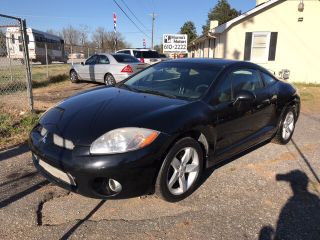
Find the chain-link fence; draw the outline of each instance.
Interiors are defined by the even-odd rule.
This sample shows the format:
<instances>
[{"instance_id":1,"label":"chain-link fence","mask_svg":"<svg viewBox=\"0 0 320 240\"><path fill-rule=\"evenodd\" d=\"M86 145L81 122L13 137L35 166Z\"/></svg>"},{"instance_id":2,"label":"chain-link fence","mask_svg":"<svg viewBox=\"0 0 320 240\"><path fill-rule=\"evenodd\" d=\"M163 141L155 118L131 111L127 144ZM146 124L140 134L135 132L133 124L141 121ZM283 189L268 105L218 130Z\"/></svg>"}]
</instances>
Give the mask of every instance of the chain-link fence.
<instances>
[{"instance_id":1,"label":"chain-link fence","mask_svg":"<svg viewBox=\"0 0 320 240\"><path fill-rule=\"evenodd\" d=\"M32 109L33 107L31 83L31 75L27 45L26 24L24 20L17 18L0 14L0 107L23 109Z\"/></svg>"}]
</instances>

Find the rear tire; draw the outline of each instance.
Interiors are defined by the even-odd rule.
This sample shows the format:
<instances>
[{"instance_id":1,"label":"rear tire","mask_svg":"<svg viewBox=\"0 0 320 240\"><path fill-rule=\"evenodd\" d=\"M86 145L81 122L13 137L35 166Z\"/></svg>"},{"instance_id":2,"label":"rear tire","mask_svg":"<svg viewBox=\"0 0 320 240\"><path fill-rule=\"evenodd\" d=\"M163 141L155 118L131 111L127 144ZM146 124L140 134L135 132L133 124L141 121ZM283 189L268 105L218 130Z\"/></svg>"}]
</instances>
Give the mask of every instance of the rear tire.
<instances>
[{"instance_id":1,"label":"rear tire","mask_svg":"<svg viewBox=\"0 0 320 240\"><path fill-rule=\"evenodd\" d=\"M289 106L285 111L283 115L277 132L275 136L272 141L272 142L283 145L287 144L291 139L294 132L297 116L295 108L293 106Z\"/></svg>"},{"instance_id":2,"label":"rear tire","mask_svg":"<svg viewBox=\"0 0 320 240\"><path fill-rule=\"evenodd\" d=\"M72 83L78 83L79 81L78 75L77 74L75 70L71 70L70 73L70 79Z\"/></svg>"},{"instance_id":3,"label":"rear tire","mask_svg":"<svg viewBox=\"0 0 320 240\"><path fill-rule=\"evenodd\" d=\"M106 86L114 86L116 83L115 79L112 74L109 74L109 73L105 75L104 80Z\"/></svg>"},{"instance_id":4,"label":"rear tire","mask_svg":"<svg viewBox=\"0 0 320 240\"><path fill-rule=\"evenodd\" d=\"M196 188L199 182L203 169L203 152L201 147L199 143L194 139L190 137L185 138L181 139L175 143L166 156L164 161L158 174L155 186L155 194L159 197L169 202L176 202L181 200L185 198L191 194Z\"/></svg>"}]
</instances>

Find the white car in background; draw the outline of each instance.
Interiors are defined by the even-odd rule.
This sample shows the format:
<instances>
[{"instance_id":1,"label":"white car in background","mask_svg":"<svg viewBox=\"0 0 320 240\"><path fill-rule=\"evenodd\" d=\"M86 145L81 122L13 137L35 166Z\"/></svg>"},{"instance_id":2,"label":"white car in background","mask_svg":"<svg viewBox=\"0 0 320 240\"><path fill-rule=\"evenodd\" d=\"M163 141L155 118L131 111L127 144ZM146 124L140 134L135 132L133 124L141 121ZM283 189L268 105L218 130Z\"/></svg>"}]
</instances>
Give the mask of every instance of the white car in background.
<instances>
[{"instance_id":1,"label":"white car in background","mask_svg":"<svg viewBox=\"0 0 320 240\"><path fill-rule=\"evenodd\" d=\"M81 80L97 82L105 83L107 85L113 85L127 78L133 74L138 72L150 65L148 64L142 63L136 58L127 54L95 54L87 59L86 61L79 64L73 64L70 70L70 78L71 82L75 83Z\"/></svg>"},{"instance_id":2,"label":"white car in background","mask_svg":"<svg viewBox=\"0 0 320 240\"><path fill-rule=\"evenodd\" d=\"M151 65L156 63L162 61L161 57L160 57L158 52L155 50L143 48L128 48L126 49L122 49L117 51L116 53L119 53L128 54L137 58L141 61L139 62L146 63L151 64Z\"/></svg>"}]
</instances>

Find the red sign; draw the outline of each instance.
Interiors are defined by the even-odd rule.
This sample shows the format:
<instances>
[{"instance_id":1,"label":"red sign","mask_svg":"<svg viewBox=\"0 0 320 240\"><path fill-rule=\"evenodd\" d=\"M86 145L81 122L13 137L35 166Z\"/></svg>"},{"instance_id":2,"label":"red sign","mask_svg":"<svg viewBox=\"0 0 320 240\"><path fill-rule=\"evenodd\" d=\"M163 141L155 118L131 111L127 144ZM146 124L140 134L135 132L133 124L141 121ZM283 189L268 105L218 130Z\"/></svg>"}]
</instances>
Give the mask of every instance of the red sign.
<instances>
[{"instance_id":1,"label":"red sign","mask_svg":"<svg viewBox=\"0 0 320 240\"><path fill-rule=\"evenodd\" d=\"M115 24L117 20L116 13L113 13L113 18Z\"/></svg>"}]
</instances>

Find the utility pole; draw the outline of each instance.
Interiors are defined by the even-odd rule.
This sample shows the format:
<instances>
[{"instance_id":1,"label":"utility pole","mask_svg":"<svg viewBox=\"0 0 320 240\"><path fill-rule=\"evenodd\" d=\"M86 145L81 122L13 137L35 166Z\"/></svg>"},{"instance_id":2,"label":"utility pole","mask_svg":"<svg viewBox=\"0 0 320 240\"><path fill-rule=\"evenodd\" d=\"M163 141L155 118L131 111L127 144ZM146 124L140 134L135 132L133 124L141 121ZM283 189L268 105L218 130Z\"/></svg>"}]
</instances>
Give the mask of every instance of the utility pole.
<instances>
[{"instance_id":1,"label":"utility pole","mask_svg":"<svg viewBox=\"0 0 320 240\"><path fill-rule=\"evenodd\" d=\"M152 14L152 35L151 46L152 50L154 46L154 39L153 41L154 37L154 23L155 19L154 12Z\"/></svg>"},{"instance_id":2,"label":"utility pole","mask_svg":"<svg viewBox=\"0 0 320 240\"><path fill-rule=\"evenodd\" d=\"M153 12L152 14L148 14L152 17L152 30L151 43L151 47L153 50L154 44L154 25L155 17L158 15Z\"/></svg>"}]
</instances>

